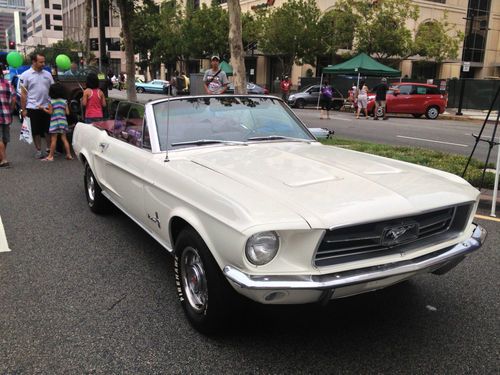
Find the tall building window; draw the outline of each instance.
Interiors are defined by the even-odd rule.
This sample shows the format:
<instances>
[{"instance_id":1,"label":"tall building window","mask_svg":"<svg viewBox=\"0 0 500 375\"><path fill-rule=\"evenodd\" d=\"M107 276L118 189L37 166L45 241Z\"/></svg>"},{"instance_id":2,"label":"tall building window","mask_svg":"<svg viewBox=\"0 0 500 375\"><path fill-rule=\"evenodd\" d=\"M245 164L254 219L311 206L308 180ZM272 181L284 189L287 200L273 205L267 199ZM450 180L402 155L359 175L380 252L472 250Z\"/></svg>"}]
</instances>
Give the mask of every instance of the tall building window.
<instances>
[{"instance_id":1,"label":"tall building window","mask_svg":"<svg viewBox=\"0 0 500 375\"><path fill-rule=\"evenodd\" d=\"M62 20L62 15L53 15L53 20Z\"/></svg>"},{"instance_id":2,"label":"tall building window","mask_svg":"<svg viewBox=\"0 0 500 375\"><path fill-rule=\"evenodd\" d=\"M51 27L51 25L50 14L46 14L45 17L45 19L46 29L50 29Z\"/></svg>"},{"instance_id":3,"label":"tall building window","mask_svg":"<svg viewBox=\"0 0 500 375\"><path fill-rule=\"evenodd\" d=\"M49 9L50 7L50 0L44 0L44 5L46 9Z\"/></svg>"},{"instance_id":4,"label":"tall building window","mask_svg":"<svg viewBox=\"0 0 500 375\"><path fill-rule=\"evenodd\" d=\"M62 9L61 4L53 4L52 9L56 10L60 10Z\"/></svg>"},{"instance_id":5,"label":"tall building window","mask_svg":"<svg viewBox=\"0 0 500 375\"><path fill-rule=\"evenodd\" d=\"M488 25L489 21L491 0L469 0L468 11L468 19L466 25L466 37L464 41L464 48L463 61L479 62L480 63L484 61L484 56L488 31Z\"/></svg>"}]
</instances>

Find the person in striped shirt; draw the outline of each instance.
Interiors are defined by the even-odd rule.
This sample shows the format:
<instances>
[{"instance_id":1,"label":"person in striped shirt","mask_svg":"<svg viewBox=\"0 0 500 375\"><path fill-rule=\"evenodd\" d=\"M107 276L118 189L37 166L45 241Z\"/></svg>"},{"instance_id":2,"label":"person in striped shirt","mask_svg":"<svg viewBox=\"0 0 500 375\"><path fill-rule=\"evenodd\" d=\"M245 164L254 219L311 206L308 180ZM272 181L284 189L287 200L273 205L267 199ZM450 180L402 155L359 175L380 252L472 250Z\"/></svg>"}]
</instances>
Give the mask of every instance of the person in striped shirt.
<instances>
[{"instance_id":1,"label":"person in striped shirt","mask_svg":"<svg viewBox=\"0 0 500 375\"><path fill-rule=\"evenodd\" d=\"M10 167L10 164L7 159L6 152L7 144L10 140L10 125L12 121L12 116L11 114L15 104L16 97L9 81L4 78L3 73L4 67L0 64L0 168Z\"/></svg>"},{"instance_id":2,"label":"person in striped shirt","mask_svg":"<svg viewBox=\"0 0 500 375\"><path fill-rule=\"evenodd\" d=\"M69 143L67 139L66 134L69 130L66 114L69 114L69 109L65 95L64 87L59 83L55 83L50 86L49 93L50 99L51 97L50 103L47 108L40 106L38 108L51 115L49 130L49 132L51 139L49 155L41 161L46 161L53 162L58 136L60 135L62 141L65 149L67 160L72 160L72 157Z\"/></svg>"}]
</instances>

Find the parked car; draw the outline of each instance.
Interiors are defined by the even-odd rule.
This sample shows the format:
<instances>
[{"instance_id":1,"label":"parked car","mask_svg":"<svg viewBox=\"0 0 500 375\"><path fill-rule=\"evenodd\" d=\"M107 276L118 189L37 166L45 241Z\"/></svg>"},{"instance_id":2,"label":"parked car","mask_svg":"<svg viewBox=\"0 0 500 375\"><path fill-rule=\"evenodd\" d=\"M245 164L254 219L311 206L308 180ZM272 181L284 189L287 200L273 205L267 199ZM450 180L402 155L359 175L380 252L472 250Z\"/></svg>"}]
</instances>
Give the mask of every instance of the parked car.
<instances>
[{"instance_id":1,"label":"parked car","mask_svg":"<svg viewBox=\"0 0 500 375\"><path fill-rule=\"evenodd\" d=\"M317 106L320 93L320 85L312 85L296 93L290 95L288 99L288 104L292 107L299 108L303 108L306 106ZM333 88L333 109L338 110L341 108L344 103L344 98L342 94L337 89Z\"/></svg>"},{"instance_id":2,"label":"parked car","mask_svg":"<svg viewBox=\"0 0 500 375\"><path fill-rule=\"evenodd\" d=\"M73 139L75 153L83 164L86 201L94 213L106 213L113 203L154 238L175 257L174 268L177 293L187 318L194 327L203 332L212 332L230 316L242 297L264 304L283 304L326 303L331 300L383 288L424 273L444 274L482 245L487 233L473 221L480 193L459 176L408 163L321 144L279 98L267 96L220 95L167 98L144 104L120 102L114 119L93 124L77 124Z\"/></svg>"},{"instance_id":3,"label":"parked car","mask_svg":"<svg viewBox=\"0 0 500 375\"><path fill-rule=\"evenodd\" d=\"M135 82L136 91L139 93L155 93L166 94L168 90L169 82L170 81L162 80L158 80L157 79L144 83L139 82Z\"/></svg>"},{"instance_id":4,"label":"parked car","mask_svg":"<svg viewBox=\"0 0 500 375\"><path fill-rule=\"evenodd\" d=\"M248 82L247 85L247 93L250 94L259 94L257 95L269 94L269 90L267 88L257 85L258 84ZM226 91L227 94L234 94L234 83L230 83L227 90Z\"/></svg>"},{"instance_id":5,"label":"parked car","mask_svg":"<svg viewBox=\"0 0 500 375\"><path fill-rule=\"evenodd\" d=\"M395 83L387 93L386 109L387 113L401 113L412 114L416 119L424 115L429 119L436 119L439 115L445 111L447 104L447 100L446 96L442 94L437 86L433 85L418 83L404 83ZM375 94L369 95L368 112L373 116L375 108ZM381 108L378 117L383 116Z\"/></svg>"}]
</instances>

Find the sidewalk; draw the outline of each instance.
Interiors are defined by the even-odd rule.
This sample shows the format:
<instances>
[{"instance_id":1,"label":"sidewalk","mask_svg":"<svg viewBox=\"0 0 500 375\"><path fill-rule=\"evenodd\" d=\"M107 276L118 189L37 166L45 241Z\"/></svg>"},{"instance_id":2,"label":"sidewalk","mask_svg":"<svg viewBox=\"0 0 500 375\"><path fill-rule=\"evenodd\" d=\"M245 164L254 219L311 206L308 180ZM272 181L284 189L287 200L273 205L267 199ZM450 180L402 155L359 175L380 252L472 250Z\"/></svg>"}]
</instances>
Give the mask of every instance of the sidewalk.
<instances>
[{"instance_id":1,"label":"sidewalk","mask_svg":"<svg viewBox=\"0 0 500 375\"><path fill-rule=\"evenodd\" d=\"M447 108L443 114L439 115L438 119L452 120L459 121L465 121L484 122L488 112L487 110L472 110L466 109L462 110L463 116L456 115L457 108ZM498 111L492 111L489 117L488 123L495 123Z\"/></svg>"},{"instance_id":2,"label":"sidewalk","mask_svg":"<svg viewBox=\"0 0 500 375\"><path fill-rule=\"evenodd\" d=\"M490 210L492 205L493 197L493 190L483 189L481 191L480 198L479 207ZM500 208L500 191L497 196L496 204L497 212L499 212Z\"/></svg>"}]
</instances>

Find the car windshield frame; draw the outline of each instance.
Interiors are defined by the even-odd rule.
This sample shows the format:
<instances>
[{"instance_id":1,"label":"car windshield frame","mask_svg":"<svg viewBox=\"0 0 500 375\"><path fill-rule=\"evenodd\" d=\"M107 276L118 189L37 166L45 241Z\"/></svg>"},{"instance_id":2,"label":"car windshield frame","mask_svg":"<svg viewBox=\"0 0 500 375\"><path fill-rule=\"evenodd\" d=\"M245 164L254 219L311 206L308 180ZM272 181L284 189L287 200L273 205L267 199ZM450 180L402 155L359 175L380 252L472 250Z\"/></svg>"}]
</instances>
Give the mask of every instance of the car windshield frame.
<instances>
[{"instance_id":1,"label":"car windshield frame","mask_svg":"<svg viewBox=\"0 0 500 375\"><path fill-rule=\"evenodd\" d=\"M251 143L276 142L316 142L317 140L296 115L279 98L261 95L220 95L216 96L197 96L166 99L152 104L159 144L161 152L170 151L187 148L244 145Z\"/></svg>"}]
</instances>

